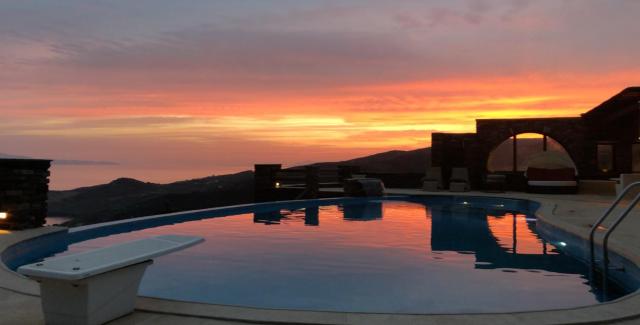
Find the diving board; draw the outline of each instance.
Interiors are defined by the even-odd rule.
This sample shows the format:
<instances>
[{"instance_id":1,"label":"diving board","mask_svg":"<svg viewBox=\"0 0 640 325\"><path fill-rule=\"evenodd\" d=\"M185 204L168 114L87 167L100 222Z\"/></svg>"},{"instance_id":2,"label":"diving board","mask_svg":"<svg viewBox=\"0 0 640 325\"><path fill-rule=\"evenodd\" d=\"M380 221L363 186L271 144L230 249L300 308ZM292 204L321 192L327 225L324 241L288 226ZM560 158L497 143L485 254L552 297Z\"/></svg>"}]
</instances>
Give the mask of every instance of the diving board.
<instances>
[{"instance_id":1,"label":"diving board","mask_svg":"<svg viewBox=\"0 0 640 325\"><path fill-rule=\"evenodd\" d=\"M42 306L47 324L101 324L129 313L133 311L139 285L146 268L151 264L153 258L190 247L204 241L202 237L178 235L162 235L128 242L81 253L47 259L41 262L25 265L18 268L18 272L40 282Z\"/></svg>"}]
</instances>

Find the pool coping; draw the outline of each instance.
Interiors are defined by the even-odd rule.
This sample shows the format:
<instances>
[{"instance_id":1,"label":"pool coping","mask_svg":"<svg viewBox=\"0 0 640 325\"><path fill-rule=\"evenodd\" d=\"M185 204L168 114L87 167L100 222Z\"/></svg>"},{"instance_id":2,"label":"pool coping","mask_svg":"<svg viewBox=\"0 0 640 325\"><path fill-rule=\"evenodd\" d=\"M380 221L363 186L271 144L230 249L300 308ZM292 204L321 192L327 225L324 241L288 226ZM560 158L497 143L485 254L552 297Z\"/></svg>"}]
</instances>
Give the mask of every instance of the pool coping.
<instances>
[{"instance_id":1,"label":"pool coping","mask_svg":"<svg viewBox=\"0 0 640 325\"><path fill-rule=\"evenodd\" d=\"M507 323L540 324L590 324L626 320L640 318L640 295L638 291L616 300L600 304L566 309L499 313L441 314L409 314L309 311L244 307L187 302L139 296L135 310L157 314L184 316L249 323L308 324L403 324L426 323L476 324L479 322L497 324ZM522 199L540 203L536 213L540 221L579 237L585 239L587 234L584 229L554 216L560 197L534 197L527 193L503 193L497 194L470 192L462 193L440 192L423 192L407 194L419 196L459 196L496 197L508 199ZM72 232L110 226L124 225L132 220L123 220L71 229L59 227L47 227L17 232L7 236L0 236L0 251L3 255L7 248L37 237L64 232ZM39 296L39 289L37 283L8 269L5 264L1 262L0 277L0 287L22 295ZM611 251L640 266L640 255L626 249L622 243L612 240ZM214 211L214 208L192 211L197 213ZM144 218L160 218L175 214L143 217Z\"/></svg>"}]
</instances>

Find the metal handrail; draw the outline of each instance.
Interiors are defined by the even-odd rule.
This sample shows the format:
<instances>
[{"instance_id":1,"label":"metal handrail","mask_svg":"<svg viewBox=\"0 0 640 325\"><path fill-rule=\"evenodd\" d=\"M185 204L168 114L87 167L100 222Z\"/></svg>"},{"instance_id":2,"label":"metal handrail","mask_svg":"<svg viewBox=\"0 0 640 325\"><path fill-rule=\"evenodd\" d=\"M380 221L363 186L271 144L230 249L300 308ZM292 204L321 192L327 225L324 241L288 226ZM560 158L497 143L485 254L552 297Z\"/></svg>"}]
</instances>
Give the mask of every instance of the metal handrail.
<instances>
[{"instance_id":1,"label":"metal handrail","mask_svg":"<svg viewBox=\"0 0 640 325\"><path fill-rule=\"evenodd\" d=\"M640 194L638 194L627 207L618 217L606 231L603 237L603 291L606 296L607 289L607 282L609 261L608 258L608 240L612 232L634 208L640 201ZM618 205L630 190L640 186L640 182L634 182L625 188L611 205L592 227L589 234L590 252L591 274L595 269L594 235L597 229Z\"/></svg>"},{"instance_id":2,"label":"metal handrail","mask_svg":"<svg viewBox=\"0 0 640 325\"><path fill-rule=\"evenodd\" d=\"M603 286L603 290L606 295L607 285L608 271L609 267L608 250L608 240L611 234L622 221L640 201L640 192L624 211L620 215L609 228L605 233L603 239Z\"/></svg>"},{"instance_id":3,"label":"metal handrail","mask_svg":"<svg viewBox=\"0 0 640 325\"><path fill-rule=\"evenodd\" d=\"M631 189L637 186L640 186L640 182L635 182L626 187L622 192L600 218L595 222L590 231L589 237L590 247L590 261L592 268L595 264L594 243L594 235L596 230L605 220L617 206Z\"/></svg>"}]
</instances>

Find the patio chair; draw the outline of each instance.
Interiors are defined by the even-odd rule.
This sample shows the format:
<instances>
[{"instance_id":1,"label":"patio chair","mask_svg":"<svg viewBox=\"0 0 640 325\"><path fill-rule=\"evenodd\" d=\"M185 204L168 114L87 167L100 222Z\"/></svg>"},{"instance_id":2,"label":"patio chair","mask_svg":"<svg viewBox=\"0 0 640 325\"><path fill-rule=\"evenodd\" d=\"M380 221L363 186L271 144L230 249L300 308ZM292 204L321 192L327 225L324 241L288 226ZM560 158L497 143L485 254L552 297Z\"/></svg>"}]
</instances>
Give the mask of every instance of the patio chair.
<instances>
[{"instance_id":1,"label":"patio chair","mask_svg":"<svg viewBox=\"0 0 640 325\"><path fill-rule=\"evenodd\" d=\"M442 189L442 173L440 167L431 167L427 169L426 174L423 180L423 190L428 191L437 191Z\"/></svg>"},{"instance_id":2,"label":"patio chair","mask_svg":"<svg viewBox=\"0 0 640 325\"><path fill-rule=\"evenodd\" d=\"M449 184L449 190L453 192L462 192L470 190L469 181L468 169L465 167L453 167L452 170L451 176Z\"/></svg>"}]
</instances>

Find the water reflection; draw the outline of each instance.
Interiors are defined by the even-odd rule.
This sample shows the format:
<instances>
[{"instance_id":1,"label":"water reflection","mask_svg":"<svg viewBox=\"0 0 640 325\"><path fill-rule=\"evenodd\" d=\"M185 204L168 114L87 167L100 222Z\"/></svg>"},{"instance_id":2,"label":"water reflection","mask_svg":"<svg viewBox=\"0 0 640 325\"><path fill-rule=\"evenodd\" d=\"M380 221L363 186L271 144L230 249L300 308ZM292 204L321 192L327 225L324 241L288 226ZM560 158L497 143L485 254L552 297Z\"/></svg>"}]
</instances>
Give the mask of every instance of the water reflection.
<instances>
[{"instance_id":1,"label":"water reflection","mask_svg":"<svg viewBox=\"0 0 640 325\"><path fill-rule=\"evenodd\" d=\"M383 206L382 202L364 202L366 203L351 204L342 206L342 210L344 215L344 220L359 221L369 221L373 220L382 219L383 215Z\"/></svg>"},{"instance_id":2,"label":"water reflection","mask_svg":"<svg viewBox=\"0 0 640 325\"><path fill-rule=\"evenodd\" d=\"M271 211L254 212L253 217L253 222L268 225L279 225L283 220L304 220L304 224L308 226L319 226L319 206L313 206L302 209L294 210L288 210L284 209Z\"/></svg>"},{"instance_id":3,"label":"water reflection","mask_svg":"<svg viewBox=\"0 0 640 325\"><path fill-rule=\"evenodd\" d=\"M584 272L585 266L577 260L572 260L558 254L556 248L548 243L535 232L535 219L524 214L493 208L472 207L467 204L459 205L423 205L425 215L430 221L430 251L435 252L455 252L463 254L473 254L476 259L475 267L479 269L507 269L511 268L532 270L536 269L562 273L580 274ZM289 222L304 221L305 225L320 226L320 207L314 206L296 210L279 210L254 213L253 222L268 225L279 225L285 220ZM382 201L368 201L352 204L339 205L337 210L345 221L367 221L382 220L384 212ZM329 211L325 210L322 214L327 216Z\"/></svg>"},{"instance_id":4,"label":"water reflection","mask_svg":"<svg viewBox=\"0 0 640 325\"><path fill-rule=\"evenodd\" d=\"M449 206L426 208L432 219L431 240L431 250L439 251L473 252L476 258L475 268L486 269L510 269L543 270L553 272L572 274L584 274L586 266L578 261L558 254L556 249L541 238L535 231L535 219L531 218L524 214L505 211L488 210L480 208Z\"/></svg>"},{"instance_id":5,"label":"water reflection","mask_svg":"<svg viewBox=\"0 0 640 325\"><path fill-rule=\"evenodd\" d=\"M267 225L280 224L281 220L284 216L281 210L274 210L276 211L258 212L254 213L254 223L261 223Z\"/></svg>"},{"instance_id":6,"label":"water reflection","mask_svg":"<svg viewBox=\"0 0 640 325\"><path fill-rule=\"evenodd\" d=\"M305 225L312 226L318 226L319 224L319 209L318 205L313 207L309 207L304 209L304 215Z\"/></svg>"}]
</instances>

